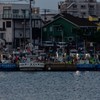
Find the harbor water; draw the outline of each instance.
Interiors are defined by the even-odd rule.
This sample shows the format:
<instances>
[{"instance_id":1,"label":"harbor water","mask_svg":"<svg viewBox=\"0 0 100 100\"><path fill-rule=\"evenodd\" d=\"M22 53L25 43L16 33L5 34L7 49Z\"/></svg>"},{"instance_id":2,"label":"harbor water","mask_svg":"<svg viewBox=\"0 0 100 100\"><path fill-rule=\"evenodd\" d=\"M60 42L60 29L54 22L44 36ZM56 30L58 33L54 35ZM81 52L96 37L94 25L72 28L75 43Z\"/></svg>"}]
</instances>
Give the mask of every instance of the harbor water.
<instances>
[{"instance_id":1,"label":"harbor water","mask_svg":"<svg viewBox=\"0 0 100 100\"><path fill-rule=\"evenodd\" d=\"M72 72L0 72L0 100L100 100L100 72L98 71L76 71Z\"/></svg>"}]
</instances>

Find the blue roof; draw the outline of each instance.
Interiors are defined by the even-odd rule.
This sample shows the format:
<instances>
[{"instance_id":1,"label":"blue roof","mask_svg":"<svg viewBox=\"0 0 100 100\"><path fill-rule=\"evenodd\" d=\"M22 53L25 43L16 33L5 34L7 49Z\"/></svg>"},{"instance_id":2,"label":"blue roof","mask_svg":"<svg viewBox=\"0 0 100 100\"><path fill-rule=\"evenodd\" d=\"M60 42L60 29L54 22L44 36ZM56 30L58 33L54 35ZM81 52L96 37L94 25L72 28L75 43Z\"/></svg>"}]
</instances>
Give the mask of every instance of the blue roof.
<instances>
[{"instance_id":1,"label":"blue roof","mask_svg":"<svg viewBox=\"0 0 100 100\"><path fill-rule=\"evenodd\" d=\"M99 23L100 21L91 21L94 23Z\"/></svg>"},{"instance_id":2,"label":"blue roof","mask_svg":"<svg viewBox=\"0 0 100 100\"><path fill-rule=\"evenodd\" d=\"M97 17L98 19L98 16L94 15L89 15L92 17Z\"/></svg>"}]
</instances>

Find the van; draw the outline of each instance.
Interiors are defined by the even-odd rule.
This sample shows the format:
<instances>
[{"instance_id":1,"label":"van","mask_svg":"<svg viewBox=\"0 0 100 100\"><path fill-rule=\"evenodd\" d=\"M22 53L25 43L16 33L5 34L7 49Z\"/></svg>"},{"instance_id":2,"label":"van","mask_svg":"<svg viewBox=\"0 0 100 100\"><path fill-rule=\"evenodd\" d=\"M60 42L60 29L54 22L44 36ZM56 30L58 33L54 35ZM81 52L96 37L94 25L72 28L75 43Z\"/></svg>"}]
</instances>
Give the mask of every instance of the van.
<instances>
[{"instance_id":1,"label":"van","mask_svg":"<svg viewBox=\"0 0 100 100\"><path fill-rule=\"evenodd\" d=\"M57 46L62 47L67 47L67 43L63 42L57 42Z\"/></svg>"},{"instance_id":2,"label":"van","mask_svg":"<svg viewBox=\"0 0 100 100\"><path fill-rule=\"evenodd\" d=\"M70 52L69 56L72 57L76 57L76 55L78 52L76 49L74 50L70 50Z\"/></svg>"},{"instance_id":3,"label":"van","mask_svg":"<svg viewBox=\"0 0 100 100\"><path fill-rule=\"evenodd\" d=\"M51 41L43 41L43 46L54 46L53 42Z\"/></svg>"}]
</instances>

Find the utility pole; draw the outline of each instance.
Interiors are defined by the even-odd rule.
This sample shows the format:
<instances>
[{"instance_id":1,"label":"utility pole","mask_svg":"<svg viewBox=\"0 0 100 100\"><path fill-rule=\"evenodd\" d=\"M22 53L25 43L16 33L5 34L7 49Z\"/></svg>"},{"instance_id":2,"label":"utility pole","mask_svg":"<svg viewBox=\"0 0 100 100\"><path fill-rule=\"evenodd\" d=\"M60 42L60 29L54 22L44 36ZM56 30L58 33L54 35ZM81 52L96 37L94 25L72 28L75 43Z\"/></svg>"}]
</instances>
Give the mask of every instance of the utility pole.
<instances>
[{"instance_id":1,"label":"utility pole","mask_svg":"<svg viewBox=\"0 0 100 100\"><path fill-rule=\"evenodd\" d=\"M23 20L24 26L24 46L26 43L26 11L27 10L23 9L22 10L24 14L24 22Z\"/></svg>"},{"instance_id":2,"label":"utility pole","mask_svg":"<svg viewBox=\"0 0 100 100\"><path fill-rule=\"evenodd\" d=\"M44 11L44 21L46 21L46 12L50 12L50 9L43 9Z\"/></svg>"},{"instance_id":3,"label":"utility pole","mask_svg":"<svg viewBox=\"0 0 100 100\"><path fill-rule=\"evenodd\" d=\"M42 20L40 21L41 33L41 47L42 45Z\"/></svg>"},{"instance_id":4,"label":"utility pole","mask_svg":"<svg viewBox=\"0 0 100 100\"><path fill-rule=\"evenodd\" d=\"M26 41L26 9L22 9L24 15L23 19L24 17L23 23L24 27L24 31L23 38L24 38L23 45L23 49L25 49ZM20 32L19 35L20 37Z\"/></svg>"},{"instance_id":5,"label":"utility pole","mask_svg":"<svg viewBox=\"0 0 100 100\"><path fill-rule=\"evenodd\" d=\"M31 10L32 12L31 5L31 1L33 0L30 0L30 43L32 43L32 21Z\"/></svg>"}]
</instances>

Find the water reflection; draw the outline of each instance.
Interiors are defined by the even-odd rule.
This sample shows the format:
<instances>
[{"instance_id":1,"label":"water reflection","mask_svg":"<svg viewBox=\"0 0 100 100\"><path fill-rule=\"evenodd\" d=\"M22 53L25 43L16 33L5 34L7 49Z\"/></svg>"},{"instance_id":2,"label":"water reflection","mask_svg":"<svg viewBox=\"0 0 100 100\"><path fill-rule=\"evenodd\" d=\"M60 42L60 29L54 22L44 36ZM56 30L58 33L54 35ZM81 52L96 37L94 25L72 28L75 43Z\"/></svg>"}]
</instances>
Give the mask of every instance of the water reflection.
<instances>
[{"instance_id":1,"label":"water reflection","mask_svg":"<svg viewBox=\"0 0 100 100\"><path fill-rule=\"evenodd\" d=\"M80 71L76 71L76 74L74 74L78 76L82 73Z\"/></svg>"}]
</instances>

